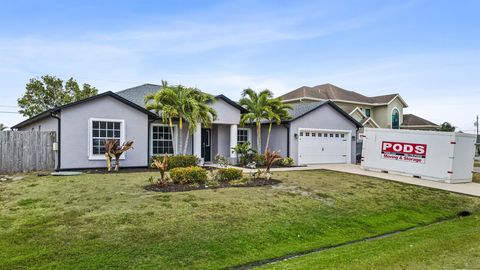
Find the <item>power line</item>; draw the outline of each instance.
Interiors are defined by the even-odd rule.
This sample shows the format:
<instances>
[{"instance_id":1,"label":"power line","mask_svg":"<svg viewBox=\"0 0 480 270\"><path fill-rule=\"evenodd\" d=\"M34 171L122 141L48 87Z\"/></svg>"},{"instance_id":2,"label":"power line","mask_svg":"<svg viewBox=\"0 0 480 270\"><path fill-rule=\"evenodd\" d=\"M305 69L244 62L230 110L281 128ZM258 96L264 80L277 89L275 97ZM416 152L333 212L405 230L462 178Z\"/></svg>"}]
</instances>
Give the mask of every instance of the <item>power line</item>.
<instances>
[{"instance_id":1,"label":"power line","mask_svg":"<svg viewBox=\"0 0 480 270\"><path fill-rule=\"evenodd\" d=\"M0 111L0 113L8 113L15 114L19 114L19 112L5 111Z\"/></svg>"}]
</instances>

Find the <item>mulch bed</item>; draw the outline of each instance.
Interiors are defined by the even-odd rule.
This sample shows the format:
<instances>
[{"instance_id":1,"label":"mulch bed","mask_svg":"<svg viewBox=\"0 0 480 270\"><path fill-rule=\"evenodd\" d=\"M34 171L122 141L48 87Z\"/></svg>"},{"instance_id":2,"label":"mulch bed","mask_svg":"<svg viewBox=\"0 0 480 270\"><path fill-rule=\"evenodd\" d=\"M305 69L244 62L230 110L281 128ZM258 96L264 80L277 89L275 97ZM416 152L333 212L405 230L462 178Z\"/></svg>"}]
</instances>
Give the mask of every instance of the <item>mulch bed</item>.
<instances>
[{"instance_id":1,"label":"mulch bed","mask_svg":"<svg viewBox=\"0 0 480 270\"><path fill-rule=\"evenodd\" d=\"M250 183L232 185L228 182L219 182L219 186L215 186L195 185L189 185L175 184L171 183L165 186L158 186L157 184L153 184L145 186L144 188L149 191L162 192L181 192L194 190L213 189L225 188L234 187L257 187L262 186L275 185L281 183L281 181L273 179L268 180L264 179L255 179L248 182Z\"/></svg>"}]
</instances>

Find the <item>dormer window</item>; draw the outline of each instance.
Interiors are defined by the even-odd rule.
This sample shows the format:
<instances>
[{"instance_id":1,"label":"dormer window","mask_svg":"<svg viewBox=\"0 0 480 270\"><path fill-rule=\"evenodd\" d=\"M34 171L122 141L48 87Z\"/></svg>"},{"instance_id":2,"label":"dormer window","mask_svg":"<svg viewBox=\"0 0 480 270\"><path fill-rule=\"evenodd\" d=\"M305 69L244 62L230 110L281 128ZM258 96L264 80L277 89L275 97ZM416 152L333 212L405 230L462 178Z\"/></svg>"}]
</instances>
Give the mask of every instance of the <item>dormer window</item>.
<instances>
[{"instance_id":1,"label":"dormer window","mask_svg":"<svg viewBox=\"0 0 480 270\"><path fill-rule=\"evenodd\" d=\"M399 112L397 108L395 108L392 110L391 119L391 125L392 129L399 129Z\"/></svg>"}]
</instances>

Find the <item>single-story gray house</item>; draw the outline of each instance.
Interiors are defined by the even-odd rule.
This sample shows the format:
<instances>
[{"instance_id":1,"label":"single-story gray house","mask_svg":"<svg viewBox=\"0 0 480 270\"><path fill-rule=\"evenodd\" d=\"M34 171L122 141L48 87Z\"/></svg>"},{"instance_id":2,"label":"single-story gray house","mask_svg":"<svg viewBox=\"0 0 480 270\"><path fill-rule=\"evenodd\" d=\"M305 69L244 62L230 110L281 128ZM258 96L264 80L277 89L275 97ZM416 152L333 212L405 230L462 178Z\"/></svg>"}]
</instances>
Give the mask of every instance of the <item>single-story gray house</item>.
<instances>
[{"instance_id":1,"label":"single-story gray house","mask_svg":"<svg viewBox=\"0 0 480 270\"><path fill-rule=\"evenodd\" d=\"M145 84L114 93L106 92L78 101L48 110L16 125L11 128L19 131L32 130L55 131L57 135L57 152L56 164L57 170L103 168L105 164L103 145L106 138L117 138L122 142L126 140L135 140L134 148L123 155L122 167L145 167L149 165L150 159L153 155L170 154L178 154L178 126L176 121L173 134L157 115L144 108L144 95L160 90L161 85ZM355 163L357 130L362 125L331 101L314 102L293 104L292 119L284 121L278 126L274 124L271 135L269 149L280 151L281 155L292 157L297 164L336 163ZM215 155L220 154L235 160L236 155L230 151L238 143L250 141L255 148L256 135L254 126L239 126L240 116L247 110L223 95L217 95L216 102L211 105L217 112L218 116L211 127L198 129L195 133L190 135L187 152L202 158L204 162L213 162ZM264 122L262 129L262 144L266 142L268 123ZM186 126L183 130L185 139L187 132Z\"/></svg>"}]
</instances>

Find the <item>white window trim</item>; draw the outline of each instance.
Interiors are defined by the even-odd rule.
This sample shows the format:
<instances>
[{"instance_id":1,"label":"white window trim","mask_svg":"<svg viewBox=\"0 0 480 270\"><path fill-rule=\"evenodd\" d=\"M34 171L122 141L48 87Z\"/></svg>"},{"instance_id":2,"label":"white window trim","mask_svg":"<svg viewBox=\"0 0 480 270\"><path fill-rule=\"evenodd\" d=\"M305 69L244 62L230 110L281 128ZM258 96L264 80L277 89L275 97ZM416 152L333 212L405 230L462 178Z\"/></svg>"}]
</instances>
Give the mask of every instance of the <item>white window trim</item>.
<instances>
[{"instance_id":1,"label":"white window trim","mask_svg":"<svg viewBox=\"0 0 480 270\"><path fill-rule=\"evenodd\" d=\"M237 128L237 144L239 143L238 140L238 131L241 130L246 130L247 132L247 141L251 144L252 144L252 140L251 135L252 135L251 133L251 129L249 128L239 128L241 127Z\"/></svg>"},{"instance_id":2,"label":"white window trim","mask_svg":"<svg viewBox=\"0 0 480 270\"><path fill-rule=\"evenodd\" d=\"M156 123L152 123L150 126L150 143L149 141L150 147L150 156L152 157L154 156L153 152L153 127L156 126L161 126L168 127L170 130L170 126L167 124ZM173 147L174 154L172 155L177 155L178 153L178 129L178 125L174 124L175 125L172 125L174 129L174 133L172 137L174 142L174 149ZM163 154L156 154L155 156L163 156Z\"/></svg>"},{"instance_id":3,"label":"white window trim","mask_svg":"<svg viewBox=\"0 0 480 270\"><path fill-rule=\"evenodd\" d=\"M400 111L397 107L393 107L391 111L390 112L389 122L390 124L390 129L393 129L393 123L392 119L393 113L396 109L398 111L399 119L399 130L401 125L402 124Z\"/></svg>"},{"instance_id":4,"label":"white window trim","mask_svg":"<svg viewBox=\"0 0 480 270\"><path fill-rule=\"evenodd\" d=\"M126 135L125 132L126 128L125 127L125 120L123 119L117 119L95 118L89 118L88 127L88 159L91 160L104 160L106 159L105 155L103 155L93 154L93 144L92 131L93 121L97 121L116 122L120 122L120 144L124 144ZM126 157L126 153L125 153L119 158L123 161Z\"/></svg>"}]
</instances>

